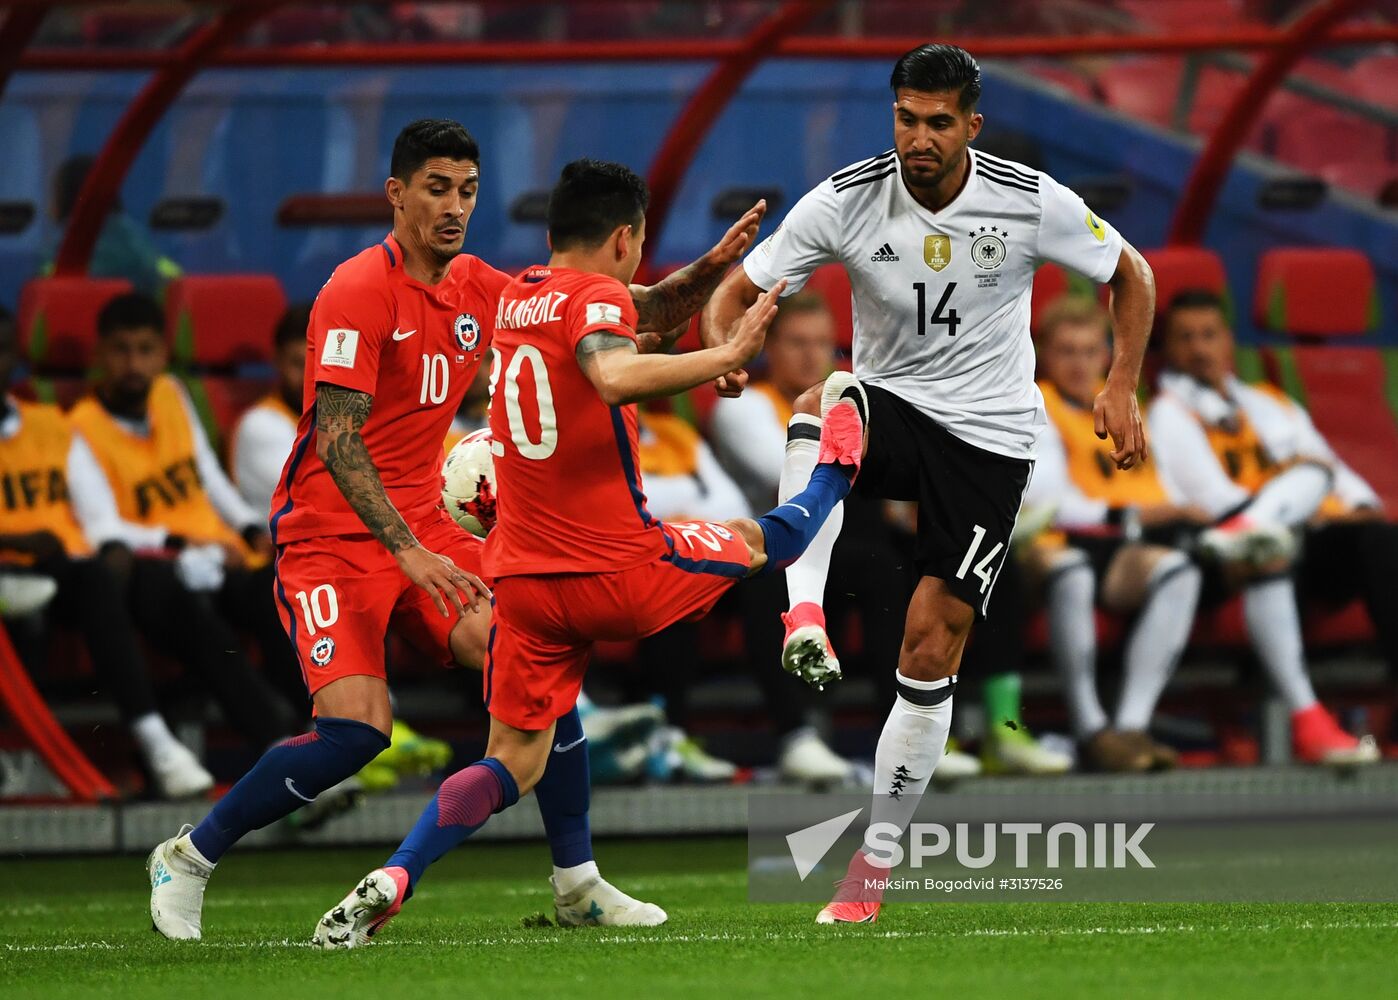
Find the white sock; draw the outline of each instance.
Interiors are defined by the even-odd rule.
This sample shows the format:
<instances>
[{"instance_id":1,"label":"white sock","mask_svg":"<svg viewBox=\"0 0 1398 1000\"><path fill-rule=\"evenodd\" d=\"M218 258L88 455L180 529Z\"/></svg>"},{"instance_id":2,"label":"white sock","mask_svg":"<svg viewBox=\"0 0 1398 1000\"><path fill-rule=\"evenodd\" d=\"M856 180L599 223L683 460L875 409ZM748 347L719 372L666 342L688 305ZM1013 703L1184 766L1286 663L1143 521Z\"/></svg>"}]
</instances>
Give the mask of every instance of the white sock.
<instances>
[{"instance_id":1,"label":"white sock","mask_svg":"<svg viewBox=\"0 0 1398 1000\"><path fill-rule=\"evenodd\" d=\"M1250 640L1270 678L1292 713L1310 707L1317 699L1307 673L1299 614L1297 609L1293 584L1289 576L1251 583L1243 591L1242 597L1245 621Z\"/></svg>"},{"instance_id":2,"label":"white sock","mask_svg":"<svg viewBox=\"0 0 1398 1000\"><path fill-rule=\"evenodd\" d=\"M1085 558L1053 571L1047 586L1047 605L1050 654L1063 679L1074 733L1079 740L1086 739L1107 726L1108 719L1097 692L1095 675L1096 629L1094 610L1095 582L1092 569Z\"/></svg>"},{"instance_id":3,"label":"white sock","mask_svg":"<svg viewBox=\"0 0 1398 1000\"><path fill-rule=\"evenodd\" d=\"M899 691L877 744L874 768L874 794L871 811L871 823L892 823L901 831L905 830L944 752L951 724L953 696L949 693L934 705L918 705L915 700L938 696L954 685L954 678L948 678L930 682L909 679L899 672L897 676ZM869 852L877 858L880 852Z\"/></svg>"},{"instance_id":4,"label":"white sock","mask_svg":"<svg viewBox=\"0 0 1398 1000\"><path fill-rule=\"evenodd\" d=\"M835 506L804 553L785 570L789 599L789 608L807 602L822 606L833 547L843 524L843 502ZM795 414L788 423L788 437L779 484L778 502L783 503L805 489L816 466L819 453L820 418L806 414Z\"/></svg>"},{"instance_id":5,"label":"white sock","mask_svg":"<svg viewBox=\"0 0 1398 1000\"><path fill-rule=\"evenodd\" d=\"M175 749L184 749L159 713L149 712L130 722L130 729L144 757L149 760Z\"/></svg>"},{"instance_id":6,"label":"white sock","mask_svg":"<svg viewBox=\"0 0 1398 1000\"><path fill-rule=\"evenodd\" d=\"M553 866L553 880L556 892L560 895L565 896L572 892L587 881L600 876L595 860L590 860L578 865L565 868Z\"/></svg>"},{"instance_id":7,"label":"white sock","mask_svg":"<svg viewBox=\"0 0 1398 1000\"><path fill-rule=\"evenodd\" d=\"M1312 516L1331 491L1334 476L1328 469L1313 463L1302 463L1287 470L1266 483L1246 508L1247 515L1255 520L1295 527L1302 525Z\"/></svg>"},{"instance_id":8,"label":"white sock","mask_svg":"<svg viewBox=\"0 0 1398 1000\"><path fill-rule=\"evenodd\" d=\"M1116 728L1128 731L1143 731L1147 729L1156 704L1186 645L1194 617L1202 580L1200 570L1181 552L1172 552L1157 563L1149 576L1147 598L1131 629L1124 655L1124 681L1116 715Z\"/></svg>"},{"instance_id":9,"label":"white sock","mask_svg":"<svg viewBox=\"0 0 1398 1000\"><path fill-rule=\"evenodd\" d=\"M187 833L177 838L176 844L179 850L175 852L175 856L178 860L180 852L187 854L188 858L208 869L214 868L217 863L207 859L194 844L190 835Z\"/></svg>"}]
</instances>

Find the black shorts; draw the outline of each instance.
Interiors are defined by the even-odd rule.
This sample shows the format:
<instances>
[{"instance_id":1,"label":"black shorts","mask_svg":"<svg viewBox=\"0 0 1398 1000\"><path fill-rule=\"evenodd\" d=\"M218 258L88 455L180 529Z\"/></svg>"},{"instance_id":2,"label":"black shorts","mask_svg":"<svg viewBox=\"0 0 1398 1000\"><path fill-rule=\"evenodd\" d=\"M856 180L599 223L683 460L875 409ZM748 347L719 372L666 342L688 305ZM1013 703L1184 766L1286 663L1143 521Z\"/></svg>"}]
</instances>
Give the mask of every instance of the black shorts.
<instances>
[{"instance_id":1,"label":"black shorts","mask_svg":"<svg viewBox=\"0 0 1398 1000\"><path fill-rule=\"evenodd\" d=\"M870 406L868 451L854 488L859 493L886 499L918 501L918 528L914 559L919 575L939 578L983 618L995 580L1010 548L1010 538L1033 463L995 454L961 441L910 403L885 389L865 384Z\"/></svg>"}]
</instances>

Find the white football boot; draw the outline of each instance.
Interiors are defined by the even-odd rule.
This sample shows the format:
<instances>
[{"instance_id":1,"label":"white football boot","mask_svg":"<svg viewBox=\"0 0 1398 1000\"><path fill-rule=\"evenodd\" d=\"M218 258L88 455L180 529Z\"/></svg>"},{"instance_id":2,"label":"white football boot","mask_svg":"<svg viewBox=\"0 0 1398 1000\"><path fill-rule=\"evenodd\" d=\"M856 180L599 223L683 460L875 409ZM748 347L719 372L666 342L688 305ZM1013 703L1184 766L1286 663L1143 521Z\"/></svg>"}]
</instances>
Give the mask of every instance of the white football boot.
<instances>
[{"instance_id":1,"label":"white football boot","mask_svg":"<svg viewBox=\"0 0 1398 1000\"><path fill-rule=\"evenodd\" d=\"M814 785L839 785L853 780L855 773L854 765L834 752L812 728L805 727L792 734L787 740L778 761L778 770L782 779L790 782Z\"/></svg>"},{"instance_id":2,"label":"white football boot","mask_svg":"<svg viewBox=\"0 0 1398 1000\"><path fill-rule=\"evenodd\" d=\"M56 581L49 577L18 574L0 574L0 618L21 618L40 612L53 598L58 588Z\"/></svg>"},{"instance_id":3,"label":"white football boot","mask_svg":"<svg viewBox=\"0 0 1398 1000\"><path fill-rule=\"evenodd\" d=\"M153 929L167 938L174 940L199 940L202 935L202 903L207 883L215 866L206 860L188 838L193 826L184 825L177 836L158 844L148 857L147 869L151 885L150 909Z\"/></svg>"},{"instance_id":4,"label":"white football boot","mask_svg":"<svg viewBox=\"0 0 1398 1000\"><path fill-rule=\"evenodd\" d=\"M591 926L659 926L667 921L667 913L657 905L637 900L616 888L599 875L594 875L567 893L560 892L557 876L550 876L550 882L554 890L555 915L559 925L568 927Z\"/></svg>"},{"instance_id":5,"label":"white football boot","mask_svg":"<svg viewBox=\"0 0 1398 1000\"><path fill-rule=\"evenodd\" d=\"M1267 522L1256 522L1242 513L1199 533L1196 544L1200 553L1215 561L1223 563L1245 563L1256 568L1270 568L1280 564L1289 564L1297 555L1297 539L1295 533L1283 525Z\"/></svg>"},{"instance_id":6,"label":"white football boot","mask_svg":"<svg viewBox=\"0 0 1398 1000\"><path fill-rule=\"evenodd\" d=\"M170 741L151 753L147 759L159 797L166 800L175 800L199 796L213 788L215 780L190 750L181 743Z\"/></svg>"},{"instance_id":7,"label":"white football boot","mask_svg":"<svg viewBox=\"0 0 1398 1000\"><path fill-rule=\"evenodd\" d=\"M370 944L374 935L401 910L403 898L407 889L407 873L400 868L390 869L378 868L366 875L342 901L324 915L318 923L312 938L313 946L326 950L350 949Z\"/></svg>"},{"instance_id":8,"label":"white football boot","mask_svg":"<svg viewBox=\"0 0 1398 1000\"><path fill-rule=\"evenodd\" d=\"M945 783L978 776L982 773L982 764L977 758L961 750L954 739L950 739L934 771L932 778L936 783Z\"/></svg>"}]
</instances>

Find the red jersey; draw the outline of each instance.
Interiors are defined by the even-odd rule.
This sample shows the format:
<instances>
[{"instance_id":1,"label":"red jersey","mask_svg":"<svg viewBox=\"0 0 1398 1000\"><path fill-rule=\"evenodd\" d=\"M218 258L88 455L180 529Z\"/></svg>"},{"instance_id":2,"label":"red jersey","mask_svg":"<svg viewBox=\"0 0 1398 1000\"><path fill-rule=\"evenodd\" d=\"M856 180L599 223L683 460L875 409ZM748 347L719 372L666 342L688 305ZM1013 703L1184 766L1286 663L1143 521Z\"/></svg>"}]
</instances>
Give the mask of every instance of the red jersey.
<instances>
[{"instance_id":1,"label":"red jersey","mask_svg":"<svg viewBox=\"0 0 1398 1000\"><path fill-rule=\"evenodd\" d=\"M668 551L659 522L648 513L639 473L636 405L607 406L575 359L576 344L586 335L603 331L634 339L637 316L628 289L616 279L596 273L533 267L502 290L494 327L494 349L498 355L491 418L499 519L485 542L484 567L489 577L620 571L656 558Z\"/></svg>"},{"instance_id":2,"label":"red jersey","mask_svg":"<svg viewBox=\"0 0 1398 1000\"><path fill-rule=\"evenodd\" d=\"M337 268L316 298L308 331L307 375L297 437L272 501L271 535L278 544L309 537L361 534L369 531L348 504L315 451L316 385L327 383L370 394L374 405L361 433L390 501L412 529L441 505L441 442L490 345L490 327L500 291L510 278L472 255L458 255L443 280L433 287L406 274L402 250L391 235L379 245L367 249Z\"/></svg>"}]
</instances>

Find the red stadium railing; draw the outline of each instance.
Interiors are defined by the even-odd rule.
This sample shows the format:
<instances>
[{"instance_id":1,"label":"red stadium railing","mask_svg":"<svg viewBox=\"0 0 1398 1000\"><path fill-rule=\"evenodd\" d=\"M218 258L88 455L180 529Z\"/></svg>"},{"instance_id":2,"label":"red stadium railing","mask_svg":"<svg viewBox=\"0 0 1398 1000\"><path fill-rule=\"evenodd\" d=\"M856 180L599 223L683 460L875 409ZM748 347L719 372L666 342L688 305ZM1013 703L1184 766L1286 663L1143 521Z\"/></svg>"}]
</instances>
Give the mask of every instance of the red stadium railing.
<instances>
[{"instance_id":1,"label":"red stadium railing","mask_svg":"<svg viewBox=\"0 0 1398 1000\"><path fill-rule=\"evenodd\" d=\"M72 741L52 714L43 698L36 689L15 652L4 627L0 625L0 703L52 772L70 791L75 799L82 803L118 798L118 792Z\"/></svg>"},{"instance_id":2,"label":"red stadium railing","mask_svg":"<svg viewBox=\"0 0 1398 1000\"><path fill-rule=\"evenodd\" d=\"M1245 138L1261 115L1268 98L1304 54L1325 42L1341 20L1368 4L1372 0L1323 0L1286 31L1287 41L1270 52L1254 70L1209 138L1186 183L1172 222L1168 242L1172 244L1199 244L1231 163L1243 145Z\"/></svg>"}]
</instances>

